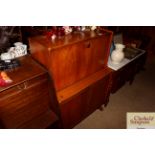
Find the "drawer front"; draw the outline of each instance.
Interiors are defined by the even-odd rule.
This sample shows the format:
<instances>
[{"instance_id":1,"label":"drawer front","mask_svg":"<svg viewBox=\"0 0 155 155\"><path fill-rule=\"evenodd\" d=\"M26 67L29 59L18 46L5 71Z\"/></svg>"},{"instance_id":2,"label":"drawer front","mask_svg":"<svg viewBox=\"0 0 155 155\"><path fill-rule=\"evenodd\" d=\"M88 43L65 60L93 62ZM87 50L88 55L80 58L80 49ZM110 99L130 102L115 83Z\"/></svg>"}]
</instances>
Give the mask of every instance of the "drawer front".
<instances>
[{"instance_id":1,"label":"drawer front","mask_svg":"<svg viewBox=\"0 0 155 155\"><path fill-rule=\"evenodd\" d=\"M38 77L29 81L25 81L25 82L21 84L9 89L1 94L0 95L0 117L3 123L6 128L22 128L22 124L23 124L27 123L27 128L29 126L27 122L36 118L41 115L45 115L43 114L51 109L49 107L50 97L49 92L47 88L48 84L47 74L42 76Z\"/></svg>"},{"instance_id":2,"label":"drawer front","mask_svg":"<svg viewBox=\"0 0 155 155\"><path fill-rule=\"evenodd\" d=\"M61 48L51 52L50 55L50 64L49 69L53 77L55 84L56 89L57 91L62 89L92 74L98 71L106 66L108 54L107 51L106 43L108 42L108 38L98 37L100 38L96 38L89 40L81 42Z\"/></svg>"},{"instance_id":3,"label":"drawer front","mask_svg":"<svg viewBox=\"0 0 155 155\"><path fill-rule=\"evenodd\" d=\"M48 74L44 74L39 76L38 76L35 78L29 79L31 80L26 80L19 84L8 89L1 92L0 93L0 101L3 100L4 100L8 98L12 95L15 95L21 92L21 91L31 87L33 87L37 84L42 82L40 81L43 81L47 80L48 76Z\"/></svg>"}]
</instances>

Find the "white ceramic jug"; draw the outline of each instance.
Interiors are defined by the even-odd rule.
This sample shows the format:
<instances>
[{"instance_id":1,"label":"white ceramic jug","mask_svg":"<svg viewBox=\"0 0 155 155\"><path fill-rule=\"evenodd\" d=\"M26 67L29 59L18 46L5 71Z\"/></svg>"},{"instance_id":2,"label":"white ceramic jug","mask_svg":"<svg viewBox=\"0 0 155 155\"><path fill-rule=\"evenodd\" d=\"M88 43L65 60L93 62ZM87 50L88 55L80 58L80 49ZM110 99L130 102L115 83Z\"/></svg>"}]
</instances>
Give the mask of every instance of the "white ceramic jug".
<instances>
[{"instance_id":1,"label":"white ceramic jug","mask_svg":"<svg viewBox=\"0 0 155 155\"><path fill-rule=\"evenodd\" d=\"M112 54L111 52L111 57L112 63L117 64L119 64L124 58L124 54L123 50L125 47L125 45L121 44L115 44L115 50L113 50Z\"/></svg>"}]
</instances>

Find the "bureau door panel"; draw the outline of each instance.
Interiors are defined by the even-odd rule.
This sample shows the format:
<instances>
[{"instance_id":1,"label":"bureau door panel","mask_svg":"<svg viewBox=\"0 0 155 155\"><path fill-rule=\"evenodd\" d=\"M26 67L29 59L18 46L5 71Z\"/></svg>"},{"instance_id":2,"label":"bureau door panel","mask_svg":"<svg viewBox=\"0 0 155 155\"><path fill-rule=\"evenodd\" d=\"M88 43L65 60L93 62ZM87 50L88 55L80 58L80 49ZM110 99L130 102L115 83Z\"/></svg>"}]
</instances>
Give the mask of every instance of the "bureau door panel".
<instances>
[{"instance_id":1,"label":"bureau door panel","mask_svg":"<svg viewBox=\"0 0 155 155\"><path fill-rule=\"evenodd\" d=\"M6 128L17 128L21 127L22 129L22 124L28 123L27 124L27 129L29 126L28 122L34 119L41 115L43 115L48 111L50 112L49 104L50 100L49 91L48 93L47 84L48 80L43 79L43 80L37 83L35 83L32 85L27 84L27 87L25 83L24 83L19 86L19 85L12 88L9 88L14 90L13 93L8 96L7 91L6 92L7 99L5 96L5 94L0 100L0 116L3 123ZM12 92L9 90L8 90L8 91ZM16 93L15 91L16 88Z\"/></svg>"},{"instance_id":2,"label":"bureau door panel","mask_svg":"<svg viewBox=\"0 0 155 155\"><path fill-rule=\"evenodd\" d=\"M87 102L88 96L88 90L85 91L79 94L75 97L74 97L69 101L60 105L62 120L64 129L65 128L72 128L76 125L82 120L86 117L86 113L88 106Z\"/></svg>"},{"instance_id":3,"label":"bureau door panel","mask_svg":"<svg viewBox=\"0 0 155 155\"><path fill-rule=\"evenodd\" d=\"M106 44L108 40L105 38L99 37L101 38L97 38L85 41L71 45L66 46L53 51L51 51L50 58L50 66L49 68L54 80L55 86L57 91L67 87L76 82L98 71L106 66L107 55L106 48Z\"/></svg>"},{"instance_id":4,"label":"bureau door panel","mask_svg":"<svg viewBox=\"0 0 155 155\"><path fill-rule=\"evenodd\" d=\"M56 50L51 52L50 57L50 68L49 66L50 73L51 73L54 80L54 85L55 83L56 90L60 90L70 85L76 81L77 81L79 76L78 73L79 73L78 69L80 62L78 59L78 54L80 54L80 51L78 50L82 50L82 46L76 46L70 45Z\"/></svg>"}]
</instances>

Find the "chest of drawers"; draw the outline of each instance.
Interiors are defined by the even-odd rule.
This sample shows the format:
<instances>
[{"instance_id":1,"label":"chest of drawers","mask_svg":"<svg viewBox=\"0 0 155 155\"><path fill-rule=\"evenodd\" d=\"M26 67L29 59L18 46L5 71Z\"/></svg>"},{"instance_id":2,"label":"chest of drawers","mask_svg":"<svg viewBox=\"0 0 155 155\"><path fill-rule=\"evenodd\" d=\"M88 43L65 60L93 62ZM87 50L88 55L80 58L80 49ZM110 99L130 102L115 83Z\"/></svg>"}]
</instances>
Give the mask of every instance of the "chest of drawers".
<instances>
[{"instance_id":1,"label":"chest of drawers","mask_svg":"<svg viewBox=\"0 0 155 155\"><path fill-rule=\"evenodd\" d=\"M10 85L6 87L0 88L0 116L1 128L46 128L52 124L52 123L56 122L58 118L56 114L52 111L51 106L51 97L49 89L49 80L48 75L46 70L44 69L29 56L25 56L25 57L20 58L21 66L13 70L6 71L9 76L13 81Z\"/></svg>"}]
</instances>

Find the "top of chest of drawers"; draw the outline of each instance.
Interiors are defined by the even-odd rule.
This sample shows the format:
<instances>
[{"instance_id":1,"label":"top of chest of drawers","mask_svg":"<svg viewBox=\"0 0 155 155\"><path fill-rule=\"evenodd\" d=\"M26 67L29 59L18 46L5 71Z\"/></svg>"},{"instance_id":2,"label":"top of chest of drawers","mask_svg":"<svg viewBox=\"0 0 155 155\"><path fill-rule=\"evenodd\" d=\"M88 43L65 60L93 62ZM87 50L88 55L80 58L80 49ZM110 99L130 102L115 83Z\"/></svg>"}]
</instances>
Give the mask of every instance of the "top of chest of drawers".
<instances>
[{"instance_id":1,"label":"top of chest of drawers","mask_svg":"<svg viewBox=\"0 0 155 155\"><path fill-rule=\"evenodd\" d=\"M15 85L20 84L20 83L25 81L30 80L41 75L45 74L47 71L40 65L34 60L30 57L32 56L26 55L28 56L24 56L20 58L19 59L21 66L11 70L7 70L6 72L8 75L13 81L12 83L5 87L0 87L0 92L5 90L9 88L14 86Z\"/></svg>"}]
</instances>

